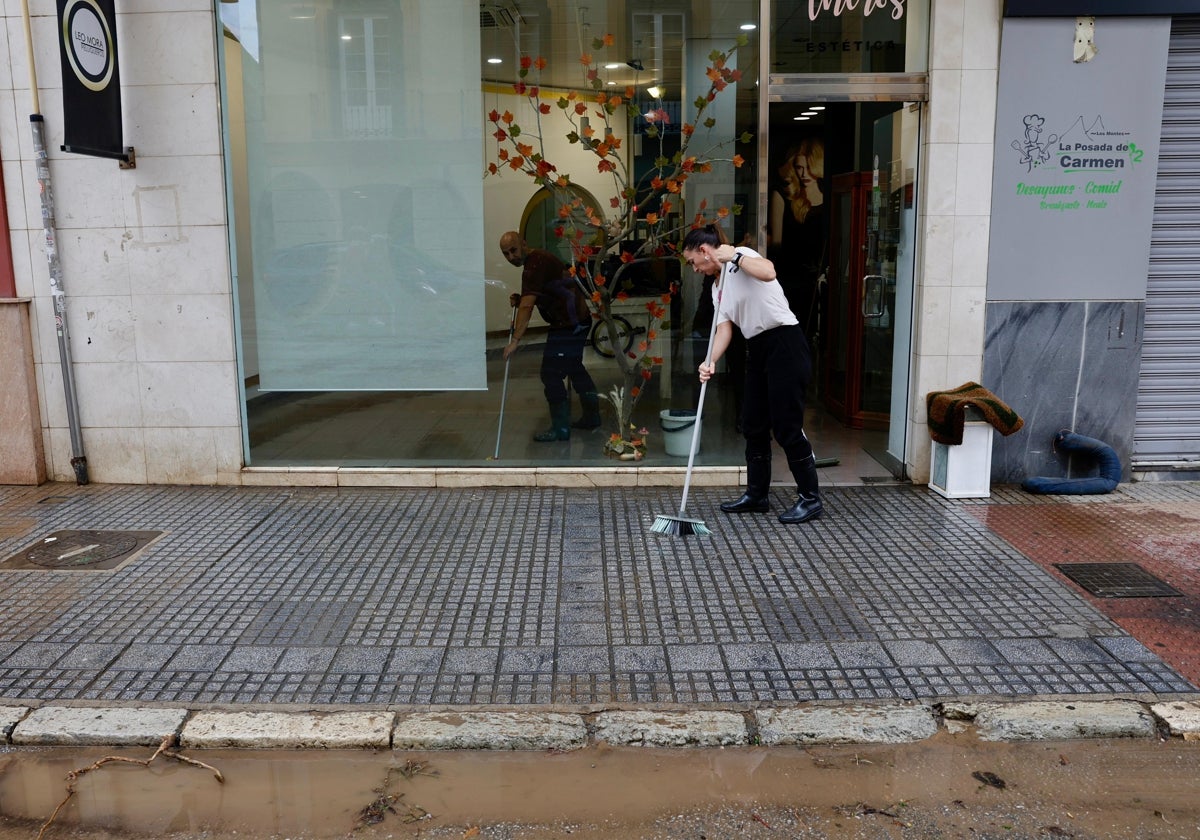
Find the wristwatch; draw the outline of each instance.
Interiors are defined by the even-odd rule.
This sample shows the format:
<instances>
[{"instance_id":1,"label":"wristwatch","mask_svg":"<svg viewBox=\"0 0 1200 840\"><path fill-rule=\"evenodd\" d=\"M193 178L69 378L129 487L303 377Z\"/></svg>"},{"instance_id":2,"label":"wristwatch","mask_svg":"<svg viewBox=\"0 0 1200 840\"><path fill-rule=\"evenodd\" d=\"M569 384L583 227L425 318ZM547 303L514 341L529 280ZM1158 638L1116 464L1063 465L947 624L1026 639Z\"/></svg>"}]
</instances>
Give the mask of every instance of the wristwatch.
<instances>
[{"instance_id":1,"label":"wristwatch","mask_svg":"<svg viewBox=\"0 0 1200 840\"><path fill-rule=\"evenodd\" d=\"M740 262L743 256L743 252L736 252L730 261L731 265L735 268L740 268Z\"/></svg>"}]
</instances>

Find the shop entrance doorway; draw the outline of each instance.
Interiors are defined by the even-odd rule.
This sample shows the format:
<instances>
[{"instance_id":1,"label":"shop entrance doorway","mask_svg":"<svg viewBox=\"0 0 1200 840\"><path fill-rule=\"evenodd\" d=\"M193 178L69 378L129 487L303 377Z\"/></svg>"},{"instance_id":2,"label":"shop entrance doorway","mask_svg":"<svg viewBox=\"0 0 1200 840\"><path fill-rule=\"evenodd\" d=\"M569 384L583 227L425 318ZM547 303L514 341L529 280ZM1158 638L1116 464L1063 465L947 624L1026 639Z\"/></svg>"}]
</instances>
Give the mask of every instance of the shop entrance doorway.
<instances>
[{"instance_id":1,"label":"shop entrance doorway","mask_svg":"<svg viewBox=\"0 0 1200 840\"><path fill-rule=\"evenodd\" d=\"M916 212L916 165L920 106L898 102L834 103L773 102L770 111L767 246L793 308L812 343L816 369L810 400L822 425L856 437L856 444L897 478L905 478L906 421L908 416Z\"/></svg>"}]
</instances>

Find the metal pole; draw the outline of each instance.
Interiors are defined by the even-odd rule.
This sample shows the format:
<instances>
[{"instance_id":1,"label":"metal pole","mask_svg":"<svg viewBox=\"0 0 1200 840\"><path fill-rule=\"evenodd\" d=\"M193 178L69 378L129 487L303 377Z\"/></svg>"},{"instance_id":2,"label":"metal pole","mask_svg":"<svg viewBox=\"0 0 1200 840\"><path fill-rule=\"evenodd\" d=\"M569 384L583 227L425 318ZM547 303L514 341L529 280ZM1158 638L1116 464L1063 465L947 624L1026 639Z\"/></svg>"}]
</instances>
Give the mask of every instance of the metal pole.
<instances>
[{"instance_id":1,"label":"metal pole","mask_svg":"<svg viewBox=\"0 0 1200 840\"><path fill-rule=\"evenodd\" d=\"M59 259L52 187L44 135L44 119L39 112L39 99L30 23L28 0L22 0L32 103L34 112L30 117L41 205L43 226L58 344L72 448L71 465L79 485L89 484L86 457L84 453L70 348L62 270Z\"/></svg>"}]
</instances>

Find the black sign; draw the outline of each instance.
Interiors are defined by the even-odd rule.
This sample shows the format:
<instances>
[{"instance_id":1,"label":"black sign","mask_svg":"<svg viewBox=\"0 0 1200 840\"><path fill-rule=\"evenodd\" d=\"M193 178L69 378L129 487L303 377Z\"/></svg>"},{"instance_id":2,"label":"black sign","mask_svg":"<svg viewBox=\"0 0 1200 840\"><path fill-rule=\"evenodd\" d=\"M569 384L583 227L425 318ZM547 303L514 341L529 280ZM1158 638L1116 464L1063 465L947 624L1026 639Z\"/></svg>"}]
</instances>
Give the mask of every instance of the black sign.
<instances>
[{"instance_id":1,"label":"black sign","mask_svg":"<svg viewBox=\"0 0 1200 840\"><path fill-rule=\"evenodd\" d=\"M1005 0L1004 13L1005 17L1068 17L1091 16L1168 16L1200 13L1200 0Z\"/></svg>"},{"instance_id":2,"label":"black sign","mask_svg":"<svg viewBox=\"0 0 1200 840\"><path fill-rule=\"evenodd\" d=\"M113 0L57 0L63 85L64 139L63 151L128 161L130 151L123 144L121 101Z\"/></svg>"}]
</instances>

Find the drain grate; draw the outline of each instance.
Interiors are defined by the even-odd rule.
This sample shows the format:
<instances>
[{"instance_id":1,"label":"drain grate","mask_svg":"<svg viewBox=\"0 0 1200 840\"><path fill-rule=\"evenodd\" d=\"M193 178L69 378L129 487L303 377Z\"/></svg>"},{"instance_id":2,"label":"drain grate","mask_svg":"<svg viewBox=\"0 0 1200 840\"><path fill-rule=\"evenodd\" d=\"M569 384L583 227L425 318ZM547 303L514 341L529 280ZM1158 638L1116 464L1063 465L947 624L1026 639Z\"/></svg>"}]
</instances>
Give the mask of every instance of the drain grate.
<instances>
[{"instance_id":1,"label":"drain grate","mask_svg":"<svg viewBox=\"0 0 1200 840\"><path fill-rule=\"evenodd\" d=\"M1057 569L1085 590L1098 597L1107 598L1164 597L1182 596L1181 592L1147 572L1140 565L1133 563L1067 563L1054 565Z\"/></svg>"},{"instance_id":2,"label":"drain grate","mask_svg":"<svg viewBox=\"0 0 1200 840\"><path fill-rule=\"evenodd\" d=\"M0 568L27 570L115 570L129 561L164 532L154 531L63 530L52 533L0 563Z\"/></svg>"}]
</instances>

